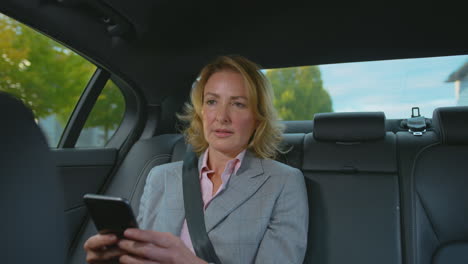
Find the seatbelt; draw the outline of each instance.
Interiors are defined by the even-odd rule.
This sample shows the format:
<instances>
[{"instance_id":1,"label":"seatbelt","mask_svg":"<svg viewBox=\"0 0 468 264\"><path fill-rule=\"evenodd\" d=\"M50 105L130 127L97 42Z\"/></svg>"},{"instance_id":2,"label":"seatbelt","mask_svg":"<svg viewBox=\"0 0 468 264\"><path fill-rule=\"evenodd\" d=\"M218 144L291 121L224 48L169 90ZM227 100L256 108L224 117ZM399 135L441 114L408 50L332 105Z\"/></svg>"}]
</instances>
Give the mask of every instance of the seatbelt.
<instances>
[{"instance_id":1,"label":"seatbelt","mask_svg":"<svg viewBox=\"0 0 468 264\"><path fill-rule=\"evenodd\" d=\"M197 256L208 262L212 263L221 264L221 262L216 254L206 231L204 217L203 204L201 192L201 188L199 178L198 163L198 159L196 155L193 151L187 151L184 158L183 165L183 192L185 215L189 232L193 247Z\"/></svg>"}]
</instances>

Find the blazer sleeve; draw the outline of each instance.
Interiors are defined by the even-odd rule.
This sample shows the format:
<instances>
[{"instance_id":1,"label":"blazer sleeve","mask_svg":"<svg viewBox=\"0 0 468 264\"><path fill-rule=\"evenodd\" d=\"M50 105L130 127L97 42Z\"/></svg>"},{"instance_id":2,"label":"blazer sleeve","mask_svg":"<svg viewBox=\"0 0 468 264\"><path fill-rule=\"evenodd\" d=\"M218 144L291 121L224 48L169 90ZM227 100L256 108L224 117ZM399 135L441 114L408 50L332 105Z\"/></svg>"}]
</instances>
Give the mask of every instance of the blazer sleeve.
<instances>
[{"instance_id":1,"label":"blazer sleeve","mask_svg":"<svg viewBox=\"0 0 468 264\"><path fill-rule=\"evenodd\" d=\"M161 168L161 166L158 166L151 169L146 180L143 193L140 199L140 203L138 212L137 221L141 229L150 229L153 227L159 210L155 210L155 208L159 208L159 205L162 201L162 196L164 192L164 172Z\"/></svg>"},{"instance_id":2,"label":"blazer sleeve","mask_svg":"<svg viewBox=\"0 0 468 264\"><path fill-rule=\"evenodd\" d=\"M294 169L293 173L287 176L280 194L273 210L267 229L261 242L256 256L255 263L302 263L304 258L307 246L308 226L308 218L309 214L308 205L308 199L303 175L300 170Z\"/></svg>"}]
</instances>

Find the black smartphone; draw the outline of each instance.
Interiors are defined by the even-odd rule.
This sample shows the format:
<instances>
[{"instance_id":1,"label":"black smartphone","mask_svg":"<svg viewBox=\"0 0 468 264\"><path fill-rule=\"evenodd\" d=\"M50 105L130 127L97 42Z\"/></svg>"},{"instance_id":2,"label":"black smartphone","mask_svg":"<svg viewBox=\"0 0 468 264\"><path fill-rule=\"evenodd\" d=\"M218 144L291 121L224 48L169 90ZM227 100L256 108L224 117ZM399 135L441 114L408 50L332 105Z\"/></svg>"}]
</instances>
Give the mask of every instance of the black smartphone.
<instances>
[{"instance_id":1,"label":"black smartphone","mask_svg":"<svg viewBox=\"0 0 468 264\"><path fill-rule=\"evenodd\" d=\"M137 222L128 200L123 198L92 194L86 194L83 198L86 206L97 229L100 234L108 234L110 233L115 234L119 237L123 237L123 232L128 228L138 228Z\"/></svg>"}]
</instances>

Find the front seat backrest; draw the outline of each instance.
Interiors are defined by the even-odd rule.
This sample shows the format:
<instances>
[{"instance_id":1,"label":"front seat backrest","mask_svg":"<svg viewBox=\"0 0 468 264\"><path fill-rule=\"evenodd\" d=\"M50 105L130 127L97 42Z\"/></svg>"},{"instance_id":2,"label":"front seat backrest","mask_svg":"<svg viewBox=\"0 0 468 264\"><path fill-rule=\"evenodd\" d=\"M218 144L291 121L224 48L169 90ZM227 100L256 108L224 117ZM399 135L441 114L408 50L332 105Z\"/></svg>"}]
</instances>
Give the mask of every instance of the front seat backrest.
<instances>
[{"instance_id":1,"label":"front seat backrest","mask_svg":"<svg viewBox=\"0 0 468 264\"><path fill-rule=\"evenodd\" d=\"M64 225L63 198L55 165L45 139L35 122L32 113L18 100L7 94L0 92L0 193L1 212L0 223L0 232L2 237L0 245L1 251L0 259L2 263L47 263L60 264L64 263L65 250L64 245Z\"/></svg>"}]
</instances>

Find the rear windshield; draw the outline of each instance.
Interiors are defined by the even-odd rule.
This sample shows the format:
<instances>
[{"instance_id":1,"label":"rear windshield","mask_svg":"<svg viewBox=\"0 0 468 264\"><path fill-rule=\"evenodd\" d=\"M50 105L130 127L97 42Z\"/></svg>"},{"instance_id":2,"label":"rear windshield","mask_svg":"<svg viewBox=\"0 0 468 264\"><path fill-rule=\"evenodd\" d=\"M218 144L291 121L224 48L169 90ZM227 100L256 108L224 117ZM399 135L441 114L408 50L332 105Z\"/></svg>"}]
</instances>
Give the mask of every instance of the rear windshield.
<instances>
[{"instance_id":1,"label":"rear windshield","mask_svg":"<svg viewBox=\"0 0 468 264\"><path fill-rule=\"evenodd\" d=\"M330 112L383 111L387 118L405 118L411 115L411 107L420 107L421 116L432 117L433 109L444 106L468 105L468 55L455 56L409 59L362 62L307 66L264 70L272 85L275 92L275 105L282 120L311 120L315 113Z\"/></svg>"}]
</instances>

